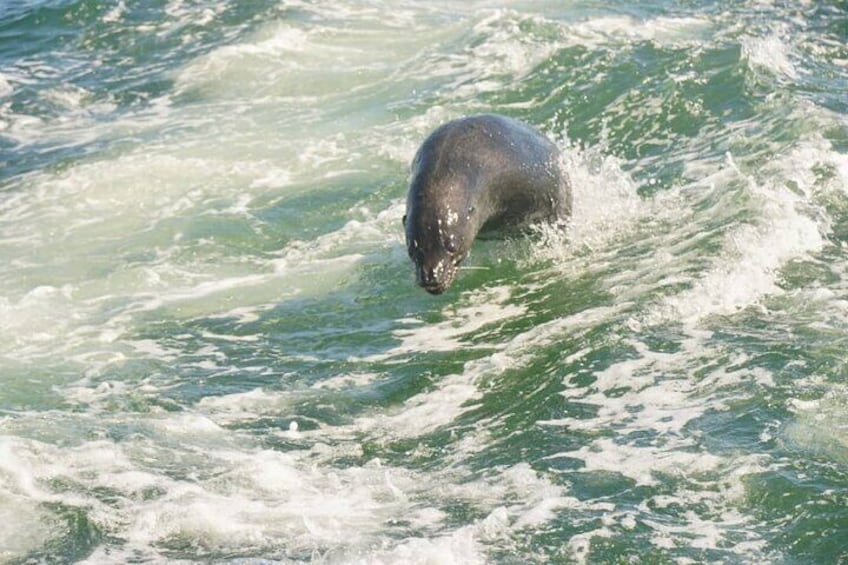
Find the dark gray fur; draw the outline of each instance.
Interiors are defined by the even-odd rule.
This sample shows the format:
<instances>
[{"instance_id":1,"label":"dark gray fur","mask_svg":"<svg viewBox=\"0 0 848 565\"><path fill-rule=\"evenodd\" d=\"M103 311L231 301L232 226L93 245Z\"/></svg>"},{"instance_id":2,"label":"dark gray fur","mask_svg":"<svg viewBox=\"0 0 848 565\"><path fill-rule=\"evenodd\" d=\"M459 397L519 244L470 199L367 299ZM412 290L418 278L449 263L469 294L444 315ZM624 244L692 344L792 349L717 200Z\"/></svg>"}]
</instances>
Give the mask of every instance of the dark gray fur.
<instances>
[{"instance_id":1,"label":"dark gray fur","mask_svg":"<svg viewBox=\"0 0 848 565\"><path fill-rule=\"evenodd\" d=\"M522 122L501 115L480 115L458 119L444 124L429 135L417 152L411 166L411 177L404 222L408 252L415 266L417 283L432 294L441 294L452 283L460 263L465 259L478 232L491 229L504 230L518 229L537 222L549 222L563 225L571 213L571 190L567 175L561 170L559 148L546 137Z\"/></svg>"}]
</instances>

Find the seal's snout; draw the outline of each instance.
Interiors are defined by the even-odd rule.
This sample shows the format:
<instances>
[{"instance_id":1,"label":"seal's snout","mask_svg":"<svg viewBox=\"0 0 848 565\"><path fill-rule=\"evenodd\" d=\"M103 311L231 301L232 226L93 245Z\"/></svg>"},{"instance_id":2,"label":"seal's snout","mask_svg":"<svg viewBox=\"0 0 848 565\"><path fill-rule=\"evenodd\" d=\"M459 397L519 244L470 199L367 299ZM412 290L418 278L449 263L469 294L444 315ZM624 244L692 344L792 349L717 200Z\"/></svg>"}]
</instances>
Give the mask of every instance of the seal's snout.
<instances>
[{"instance_id":1,"label":"seal's snout","mask_svg":"<svg viewBox=\"0 0 848 565\"><path fill-rule=\"evenodd\" d=\"M442 262L434 266L422 265L416 265L416 276L418 285L425 289L428 293L436 295L441 294L448 288L453 279L454 272L451 268L446 268Z\"/></svg>"},{"instance_id":2,"label":"seal's snout","mask_svg":"<svg viewBox=\"0 0 848 565\"><path fill-rule=\"evenodd\" d=\"M443 293L446 289L445 287L437 285L438 286L424 286L424 289L429 293L433 295L439 295Z\"/></svg>"}]
</instances>

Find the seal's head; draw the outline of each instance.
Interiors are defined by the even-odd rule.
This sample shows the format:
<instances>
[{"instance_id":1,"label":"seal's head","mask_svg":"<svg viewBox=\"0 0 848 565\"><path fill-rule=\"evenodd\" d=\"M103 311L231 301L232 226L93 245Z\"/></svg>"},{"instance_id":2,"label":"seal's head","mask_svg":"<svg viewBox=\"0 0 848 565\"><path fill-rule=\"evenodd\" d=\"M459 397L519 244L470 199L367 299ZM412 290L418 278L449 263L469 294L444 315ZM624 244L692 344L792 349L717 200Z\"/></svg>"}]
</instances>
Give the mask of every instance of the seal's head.
<instances>
[{"instance_id":1,"label":"seal's head","mask_svg":"<svg viewBox=\"0 0 848 565\"><path fill-rule=\"evenodd\" d=\"M476 232L469 224L474 210L463 205L462 199L433 199L421 198L419 193L412 190L407 205L407 212L403 219L408 254L415 266L417 284L432 294L441 294L449 287L456 275L459 265L467 256Z\"/></svg>"},{"instance_id":2,"label":"seal's head","mask_svg":"<svg viewBox=\"0 0 848 565\"><path fill-rule=\"evenodd\" d=\"M415 266L417 283L431 294L441 294L449 287L456 275L460 264L467 256L478 231L487 200L481 204L479 196L479 153L473 139L467 139L466 121L458 120L439 127L427 138L417 152L412 162L406 211L403 221L408 253Z\"/></svg>"}]
</instances>

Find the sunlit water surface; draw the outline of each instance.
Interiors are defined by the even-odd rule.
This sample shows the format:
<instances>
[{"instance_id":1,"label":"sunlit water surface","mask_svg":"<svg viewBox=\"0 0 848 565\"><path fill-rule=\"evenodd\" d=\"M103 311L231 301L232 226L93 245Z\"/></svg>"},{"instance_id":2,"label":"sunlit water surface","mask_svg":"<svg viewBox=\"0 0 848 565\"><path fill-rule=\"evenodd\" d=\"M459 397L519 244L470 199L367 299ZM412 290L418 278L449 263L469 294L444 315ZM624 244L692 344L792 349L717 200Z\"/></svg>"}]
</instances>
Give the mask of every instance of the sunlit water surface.
<instances>
[{"instance_id":1,"label":"sunlit water surface","mask_svg":"<svg viewBox=\"0 0 848 565\"><path fill-rule=\"evenodd\" d=\"M848 563L848 6L844 1L456 2L389 1L33 0L0 3L0 561L7 563L292 563ZM479 241L451 291L435 298L415 287L401 229L409 161L426 134L449 118L495 111L532 123L561 146L574 187L575 213L566 239L541 227L534 236Z\"/></svg>"}]
</instances>

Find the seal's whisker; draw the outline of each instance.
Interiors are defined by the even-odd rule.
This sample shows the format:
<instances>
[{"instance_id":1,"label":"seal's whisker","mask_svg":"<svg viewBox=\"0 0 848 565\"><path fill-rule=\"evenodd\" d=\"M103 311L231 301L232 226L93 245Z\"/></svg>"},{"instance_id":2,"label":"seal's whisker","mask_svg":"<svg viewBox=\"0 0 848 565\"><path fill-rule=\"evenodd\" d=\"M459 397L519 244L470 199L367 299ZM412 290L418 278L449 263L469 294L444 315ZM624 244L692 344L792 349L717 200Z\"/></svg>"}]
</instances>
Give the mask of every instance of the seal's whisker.
<instances>
[{"instance_id":1,"label":"seal's whisker","mask_svg":"<svg viewBox=\"0 0 848 565\"><path fill-rule=\"evenodd\" d=\"M490 270L491 268L492 267L482 266L461 266L460 265L459 270Z\"/></svg>"}]
</instances>

